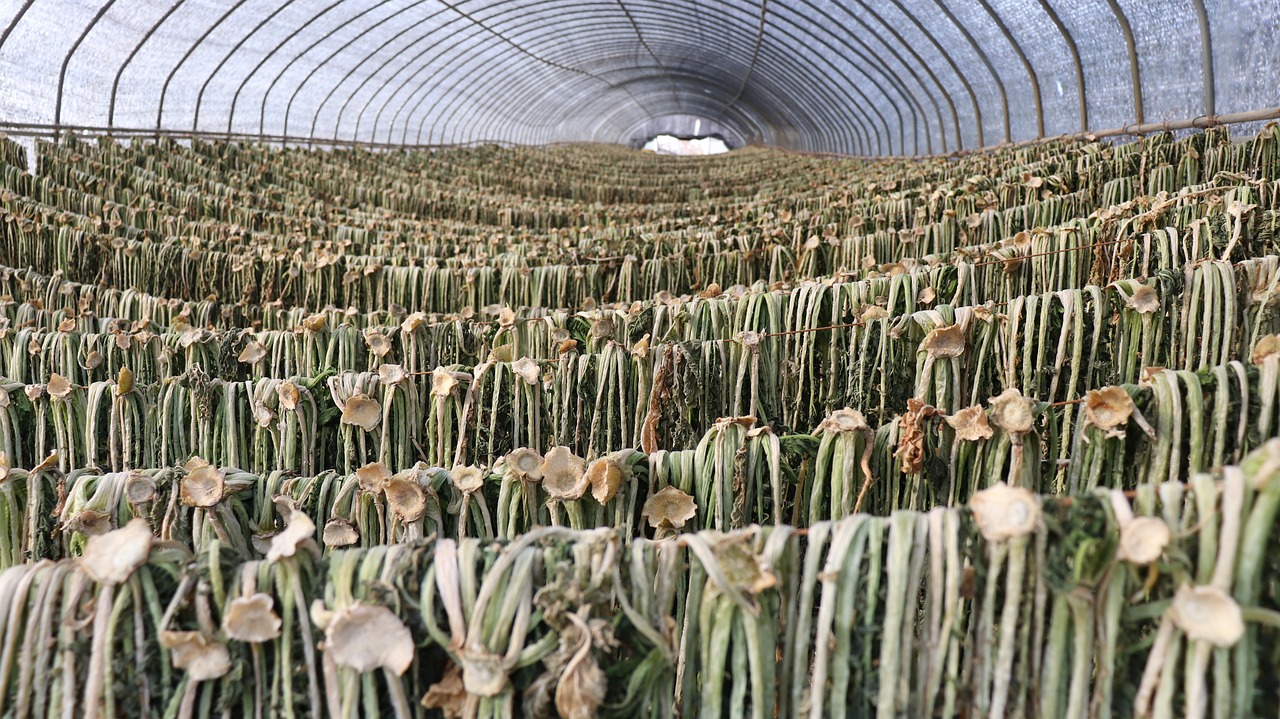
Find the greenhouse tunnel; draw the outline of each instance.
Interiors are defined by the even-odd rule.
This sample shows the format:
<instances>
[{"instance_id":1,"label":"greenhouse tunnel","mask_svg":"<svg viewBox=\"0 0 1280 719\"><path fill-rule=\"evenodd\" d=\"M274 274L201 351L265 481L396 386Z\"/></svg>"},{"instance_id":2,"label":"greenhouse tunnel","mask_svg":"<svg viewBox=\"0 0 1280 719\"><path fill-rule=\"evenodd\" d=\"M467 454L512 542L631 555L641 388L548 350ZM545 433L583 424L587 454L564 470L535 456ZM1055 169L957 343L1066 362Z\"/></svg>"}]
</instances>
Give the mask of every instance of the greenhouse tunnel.
<instances>
[{"instance_id":1,"label":"greenhouse tunnel","mask_svg":"<svg viewBox=\"0 0 1280 719\"><path fill-rule=\"evenodd\" d=\"M246 138L327 145L434 146L483 143L536 144L589 141L637 145L686 117L703 118L733 145L759 144L806 151L875 156L942 154L1060 135L1188 128L1274 116L1280 5L1270 0L822 0L679 2L664 0L478 2L431 0L8 0L0 8L0 119L10 136L47 136L63 132Z\"/></svg>"},{"instance_id":2,"label":"greenhouse tunnel","mask_svg":"<svg viewBox=\"0 0 1280 719\"><path fill-rule=\"evenodd\" d=\"M0 0L0 719L908 719L1274 718L1280 705L1280 0Z\"/></svg>"}]
</instances>

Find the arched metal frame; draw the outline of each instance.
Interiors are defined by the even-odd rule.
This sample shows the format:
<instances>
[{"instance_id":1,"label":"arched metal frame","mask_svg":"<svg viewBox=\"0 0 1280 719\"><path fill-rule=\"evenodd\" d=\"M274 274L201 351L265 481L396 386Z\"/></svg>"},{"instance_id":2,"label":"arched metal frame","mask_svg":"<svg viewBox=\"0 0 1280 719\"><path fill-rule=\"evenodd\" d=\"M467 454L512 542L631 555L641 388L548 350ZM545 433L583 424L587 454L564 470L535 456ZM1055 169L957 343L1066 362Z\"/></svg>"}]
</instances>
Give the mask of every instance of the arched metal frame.
<instances>
[{"instance_id":1,"label":"arched metal frame","mask_svg":"<svg viewBox=\"0 0 1280 719\"><path fill-rule=\"evenodd\" d=\"M461 75L454 84L464 84L471 80L473 75L477 73L483 74L492 67L498 68L495 71L503 74L494 75L495 81L506 82L516 82L512 75L518 73L518 70L513 69L501 59L496 57L489 60L489 63L476 65L465 75ZM426 107L422 107L422 101L410 108L410 116L424 110L427 119L436 114L438 102L434 102ZM431 84L434 80L435 74L448 74L449 70L453 70L450 63L436 63L433 74L426 84ZM827 107L838 106L838 102L847 102L847 99L843 100L828 96L823 101L819 111L826 111ZM791 74L791 82L801 83L806 82L813 84L817 78L811 77L805 77L799 73ZM531 83L525 83L525 87L521 90L527 95L536 95L540 89ZM729 92L727 82L722 84L716 81L712 82L722 94ZM705 78L705 73L698 72L690 77L704 77L704 84L710 78ZM732 33L736 33L736 28L731 28L726 32L730 32L732 38ZM421 142L421 132L419 135L419 142ZM736 124L731 121L726 124ZM420 129L426 129L421 124ZM406 141L407 135L401 141ZM854 91L859 92L855 86ZM542 29L540 28L530 28L533 29Z\"/></svg>"},{"instance_id":2,"label":"arched metal frame","mask_svg":"<svg viewBox=\"0 0 1280 719\"><path fill-rule=\"evenodd\" d=\"M1199 31L1172 51L1189 76L1199 71L1202 116L1148 124L1144 94L1153 92L1141 52L1152 23L1132 23L1148 0L1107 0L1082 8L1071 0L1039 0L1019 6L1013 23L1002 0L536 0L163 0L95 0L21 0L0 21L0 62L11 68L58 68L44 78L9 72L7 82L39 85L50 107L0 91L0 126L21 133L54 135L65 129L105 133L227 137L340 146L450 145L487 141L534 144L584 140L626 143L637 128L655 126L665 117L702 117L747 141L811 151L873 156L934 154L976 149L990 144L984 121L999 122L1002 144L1043 138L1047 122L1108 135L1161 127L1208 127L1232 116L1253 119L1280 105L1280 96L1239 98L1215 83L1215 71L1280 74L1280 59L1265 68L1215 68L1214 26L1241 20L1225 5L1198 0L1150 6ZM1046 59L1028 20L1066 45L1069 76L1057 73L1057 103L1074 91L1076 119L1059 107L1050 118L1041 73L1057 66ZM1109 50L1128 71L1087 77L1086 66L1101 49L1080 34L1080 12L1122 36L1124 49ZM1092 128L1091 97L1113 97L1120 91L1132 99L1131 126ZM29 46L56 16L67 41ZM120 118L122 98L132 107L151 105L153 121ZM97 28L141 16L125 39ZM1280 7L1256 23L1280 24ZM102 79L101 85L82 82L85 72Z\"/></svg>"},{"instance_id":3,"label":"arched metal frame","mask_svg":"<svg viewBox=\"0 0 1280 719\"><path fill-rule=\"evenodd\" d=\"M807 67L800 67L786 71L795 85L812 87L817 91L825 93L829 88L820 82L821 78L813 75ZM827 115L830 108L849 103L849 98L840 98L831 93L815 102L799 104L800 111L817 106L815 111ZM874 126L882 125L888 133L888 121L867 96L845 75L845 79L850 81L845 85L859 95L861 100L870 106L872 114L876 115L875 120L869 120ZM734 40L740 39L745 43L751 39L751 27L744 25L734 25L723 29L726 33L731 33ZM502 63L499 58L493 57L488 65L500 64L500 74L498 78L507 79L519 71L508 63ZM472 70L468 75L460 78L458 84L466 85L470 83L475 73L487 70L485 65ZM782 29L782 33L793 42L799 42L802 38L788 29ZM448 117L448 112L433 112L429 106L426 113L437 118ZM838 127L840 124L837 118L830 118L828 122L827 127ZM720 111L729 110L729 103L722 103ZM538 87L529 87L526 92L538 93ZM542 35L555 39L552 30ZM730 47L742 47L741 43L729 43ZM529 31L542 30L544 27L530 27ZM829 71L840 72L833 66L828 66ZM872 87L879 87L872 79ZM894 112L900 112L897 107L893 105ZM762 112L768 112L768 104Z\"/></svg>"}]
</instances>

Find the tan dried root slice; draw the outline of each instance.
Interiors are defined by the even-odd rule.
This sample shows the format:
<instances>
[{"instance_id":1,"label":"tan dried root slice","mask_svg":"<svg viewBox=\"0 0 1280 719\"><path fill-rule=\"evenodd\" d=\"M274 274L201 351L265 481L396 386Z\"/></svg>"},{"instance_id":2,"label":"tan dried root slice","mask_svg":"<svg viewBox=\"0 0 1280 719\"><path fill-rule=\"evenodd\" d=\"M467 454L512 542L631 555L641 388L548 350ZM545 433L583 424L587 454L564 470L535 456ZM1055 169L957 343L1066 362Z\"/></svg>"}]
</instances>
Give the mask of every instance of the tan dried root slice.
<instances>
[{"instance_id":1,"label":"tan dried root slice","mask_svg":"<svg viewBox=\"0 0 1280 719\"><path fill-rule=\"evenodd\" d=\"M289 410L296 410L301 397L301 389L294 383L286 380L277 386L276 390L281 406Z\"/></svg>"},{"instance_id":2,"label":"tan dried root slice","mask_svg":"<svg viewBox=\"0 0 1280 719\"><path fill-rule=\"evenodd\" d=\"M51 373L46 386L46 389L49 395L57 399L64 399L71 394L73 387L67 378L57 373Z\"/></svg>"},{"instance_id":3,"label":"tan dried root slice","mask_svg":"<svg viewBox=\"0 0 1280 719\"><path fill-rule=\"evenodd\" d=\"M252 413L256 424L261 427L268 428L276 419L276 413L260 402L253 402Z\"/></svg>"},{"instance_id":4,"label":"tan dried root slice","mask_svg":"<svg viewBox=\"0 0 1280 719\"><path fill-rule=\"evenodd\" d=\"M592 496L602 505L606 504L618 493L626 478L626 470L616 455L611 455L593 461L586 470L586 479L590 483Z\"/></svg>"},{"instance_id":5,"label":"tan dried root slice","mask_svg":"<svg viewBox=\"0 0 1280 719\"><path fill-rule=\"evenodd\" d=\"M755 350L759 345L763 337L760 333L752 331L744 331L739 333L734 337L738 343L749 350Z\"/></svg>"},{"instance_id":6,"label":"tan dried root slice","mask_svg":"<svg viewBox=\"0 0 1280 719\"><path fill-rule=\"evenodd\" d=\"M1244 624L1241 609L1234 599L1223 589L1213 586L1194 586L1185 583L1177 591L1167 613L1169 619L1193 641L1204 641L1216 647L1231 647L1244 635Z\"/></svg>"},{"instance_id":7,"label":"tan dried root slice","mask_svg":"<svg viewBox=\"0 0 1280 719\"><path fill-rule=\"evenodd\" d=\"M203 328L191 328L182 332L179 341L179 347L186 349L198 344L204 342L211 336Z\"/></svg>"},{"instance_id":8,"label":"tan dried root slice","mask_svg":"<svg viewBox=\"0 0 1280 719\"><path fill-rule=\"evenodd\" d=\"M154 538L147 522L141 518L134 518L122 528L89 538L83 554L78 560L78 564L92 580L101 584L117 585L126 581L133 572L147 561Z\"/></svg>"},{"instance_id":9,"label":"tan dried root slice","mask_svg":"<svg viewBox=\"0 0 1280 719\"><path fill-rule=\"evenodd\" d=\"M580 499L590 485L586 472L585 461L578 457L567 447L557 446L548 451L541 467L543 488L553 500L562 501Z\"/></svg>"},{"instance_id":10,"label":"tan dried root slice","mask_svg":"<svg viewBox=\"0 0 1280 719\"><path fill-rule=\"evenodd\" d=\"M458 386L459 380L457 373L451 372L442 368L436 368L432 373L432 394L437 397L444 398L450 396Z\"/></svg>"},{"instance_id":11,"label":"tan dried root slice","mask_svg":"<svg viewBox=\"0 0 1280 719\"><path fill-rule=\"evenodd\" d=\"M1155 289L1147 285L1139 285L1131 295L1122 295L1128 308L1140 314L1151 314L1160 309L1161 303L1159 295Z\"/></svg>"},{"instance_id":12,"label":"tan dried root slice","mask_svg":"<svg viewBox=\"0 0 1280 719\"><path fill-rule=\"evenodd\" d=\"M871 321L889 318L891 315L885 308L872 304L865 307L858 316L858 320L863 323Z\"/></svg>"},{"instance_id":13,"label":"tan dried root slice","mask_svg":"<svg viewBox=\"0 0 1280 719\"><path fill-rule=\"evenodd\" d=\"M1031 431L1034 423L1034 409L1036 404L1034 400L1025 397L1015 388L1009 388L996 397L990 399L991 412L990 419L999 427L1011 435L1015 443L1020 443L1021 437Z\"/></svg>"},{"instance_id":14,"label":"tan dried root slice","mask_svg":"<svg viewBox=\"0 0 1280 719\"><path fill-rule=\"evenodd\" d=\"M1087 392L1084 406L1084 426L1095 426L1103 430L1107 438L1124 438L1124 428L1131 418L1151 437L1155 437L1154 431L1137 409L1131 396L1121 387L1114 386Z\"/></svg>"},{"instance_id":15,"label":"tan dried root slice","mask_svg":"<svg viewBox=\"0 0 1280 719\"><path fill-rule=\"evenodd\" d=\"M385 356L392 350L392 342L386 335L376 331L369 331L364 336L365 342L372 354L380 359Z\"/></svg>"},{"instance_id":16,"label":"tan dried root slice","mask_svg":"<svg viewBox=\"0 0 1280 719\"><path fill-rule=\"evenodd\" d=\"M589 330L589 336L594 339L610 339L615 335L616 326L613 317L607 314L595 320Z\"/></svg>"},{"instance_id":17,"label":"tan dried root slice","mask_svg":"<svg viewBox=\"0 0 1280 719\"><path fill-rule=\"evenodd\" d=\"M929 332L921 343L922 347L931 358L952 358L962 356L966 348L966 335L959 325L953 325L945 327L935 328Z\"/></svg>"},{"instance_id":18,"label":"tan dried root slice","mask_svg":"<svg viewBox=\"0 0 1280 719\"><path fill-rule=\"evenodd\" d=\"M58 466L60 460L57 450L53 450L45 459L29 471L29 476L34 475L40 472L52 470Z\"/></svg>"},{"instance_id":19,"label":"tan dried root slice","mask_svg":"<svg viewBox=\"0 0 1280 719\"><path fill-rule=\"evenodd\" d=\"M1155 517L1145 516L1133 519L1122 526L1117 554L1117 558L1140 566L1149 564L1159 559L1172 537L1168 525L1162 520Z\"/></svg>"},{"instance_id":20,"label":"tan dried root slice","mask_svg":"<svg viewBox=\"0 0 1280 719\"><path fill-rule=\"evenodd\" d=\"M499 326L506 328L514 326L517 318L515 311L510 306L500 308L497 314L497 318Z\"/></svg>"},{"instance_id":21,"label":"tan dried root slice","mask_svg":"<svg viewBox=\"0 0 1280 719\"><path fill-rule=\"evenodd\" d=\"M1041 506L1037 496L1025 488L1008 486L1005 482L1000 482L974 494L969 505L975 521L985 540L992 542L1029 535L1035 531L1041 522Z\"/></svg>"},{"instance_id":22,"label":"tan dried root slice","mask_svg":"<svg viewBox=\"0 0 1280 719\"><path fill-rule=\"evenodd\" d=\"M1280 335L1270 334L1260 338L1254 348L1251 357L1252 364L1261 365L1269 358L1280 356Z\"/></svg>"},{"instance_id":23,"label":"tan dried root slice","mask_svg":"<svg viewBox=\"0 0 1280 719\"><path fill-rule=\"evenodd\" d=\"M819 431L841 433L839 432L869 431L870 428L861 412L855 409L843 408L832 413L822 420L818 427Z\"/></svg>"},{"instance_id":24,"label":"tan dried root slice","mask_svg":"<svg viewBox=\"0 0 1280 719\"><path fill-rule=\"evenodd\" d=\"M541 378L541 372L537 363L533 360L527 357L523 357L512 363L511 368L513 372L525 382L528 386L534 386L538 385Z\"/></svg>"},{"instance_id":25,"label":"tan dried root slice","mask_svg":"<svg viewBox=\"0 0 1280 719\"><path fill-rule=\"evenodd\" d=\"M64 531L70 531L79 532L87 536L95 536L104 534L112 529L111 515L102 511L91 509L85 509L72 516L64 523Z\"/></svg>"},{"instance_id":26,"label":"tan dried root slice","mask_svg":"<svg viewBox=\"0 0 1280 719\"><path fill-rule=\"evenodd\" d=\"M364 672L382 668L399 677L407 670L414 658L414 642L410 631L399 618L386 607L356 602L350 606L333 612L326 626L325 650L338 665Z\"/></svg>"},{"instance_id":27,"label":"tan dried root slice","mask_svg":"<svg viewBox=\"0 0 1280 719\"><path fill-rule=\"evenodd\" d=\"M131 392L134 387L134 380L133 373L126 367L121 367L118 373L116 382L115 393L118 396L123 396Z\"/></svg>"},{"instance_id":28,"label":"tan dried root slice","mask_svg":"<svg viewBox=\"0 0 1280 719\"><path fill-rule=\"evenodd\" d=\"M650 350L650 334L645 334L630 350L632 356L642 359L648 357Z\"/></svg>"},{"instance_id":29,"label":"tan dried root slice","mask_svg":"<svg viewBox=\"0 0 1280 719\"><path fill-rule=\"evenodd\" d=\"M468 695L463 682L462 671L458 665L450 663L440 681L430 686L421 701L423 707L429 709L440 709L445 719L463 719L465 712L465 707Z\"/></svg>"},{"instance_id":30,"label":"tan dried root slice","mask_svg":"<svg viewBox=\"0 0 1280 719\"><path fill-rule=\"evenodd\" d=\"M237 597L230 602L223 618L223 628L227 636L235 640L252 643L260 643L274 639L280 635L282 620L274 611L274 600L270 595L263 593L256 593L249 596Z\"/></svg>"},{"instance_id":31,"label":"tan dried root slice","mask_svg":"<svg viewBox=\"0 0 1280 719\"><path fill-rule=\"evenodd\" d=\"M993 436L993 431L988 421L986 411L981 405L974 405L947 416L944 420L955 432L957 439L961 441L975 441L989 439Z\"/></svg>"},{"instance_id":32,"label":"tan dried root slice","mask_svg":"<svg viewBox=\"0 0 1280 719\"><path fill-rule=\"evenodd\" d=\"M226 473L197 457L193 457L187 464L187 472L180 482L180 493L183 503L188 506L205 508L214 506L223 500L225 493Z\"/></svg>"},{"instance_id":33,"label":"tan dried root slice","mask_svg":"<svg viewBox=\"0 0 1280 719\"><path fill-rule=\"evenodd\" d=\"M341 423L350 425L359 426L365 431L373 431L381 421L382 415L382 407L376 400L364 394L358 393L348 398L342 407Z\"/></svg>"},{"instance_id":34,"label":"tan dried root slice","mask_svg":"<svg viewBox=\"0 0 1280 719\"><path fill-rule=\"evenodd\" d=\"M237 358L239 362L251 365L255 365L261 362L267 355L267 351L264 345L255 340L247 343L241 351Z\"/></svg>"},{"instance_id":35,"label":"tan dried root slice","mask_svg":"<svg viewBox=\"0 0 1280 719\"><path fill-rule=\"evenodd\" d=\"M1258 208L1257 204L1244 203L1238 200L1232 200L1225 209L1226 213L1234 219L1238 220Z\"/></svg>"},{"instance_id":36,"label":"tan dried root slice","mask_svg":"<svg viewBox=\"0 0 1280 719\"><path fill-rule=\"evenodd\" d=\"M359 534L349 521L335 516L327 521L323 530L322 539L326 547L333 548L340 548L355 544L359 539Z\"/></svg>"},{"instance_id":37,"label":"tan dried root slice","mask_svg":"<svg viewBox=\"0 0 1280 719\"><path fill-rule=\"evenodd\" d=\"M225 645L205 637L200 631L161 631L159 639L161 646L170 651L174 668L185 670L193 681L206 681L219 678L227 674L231 668L230 655Z\"/></svg>"},{"instance_id":38,"label":"tan dried root slice","mask_svg":"<svg viewBox=\"0 0 1280 719\"><path fill-rule=\"evenodd\" d=\"M327 315L322 312L310 315L302 320L302 328L308 332L319 332L325 329L327 322Z\"/></svg>"},{"instance_id":39,"label":"tan dried root slice","mask_svg":"<svg viewBox=\"0 0 1280 719\"><path fill-rule=\"evenodd\" d=\"M1138 385L1144 387L1151 387L1154 379L1169 370L1167 368L1159 366L1145 366L1142 370Z\"/></svg>"},{"instance_id":40,"label":"tan dried root slice","mask_svg":"<svg viewBox=\"0 0 1280 719\"><path fill-rule=\"evenodd\" d=\"M409 376L408 372L400 364L384 364L378 367L379 380L382 385L393 387L405 381Z\"/></svg>"},{"instance_id":41,"label":"tan dried root slice","mask_svg":"<svg viewBox=\"0 0 1280 719\"><path fill-rule=\"evenodd\" d=\"M361 490L373 494L381 494L392 476L390 470L381 462L374 462L361 467L355 472Z\"/></svg>"},{"instance_id":42,"label":"tan dried root slice","mask_svg":"<svg viewBox=\"0 0 1280 719\"><path fill-rule=\"evenodd\" d=\"M519 448L505 455L505 464L516 477L523 480L538 482L542 479L541 467L545 458L535 450L530 448Z\"/></svg>"},{"instance_id":43,"label":"tan dried root slice","mask_svg":"<svg viewBox=\"0 0 1280 719\"><path fill-rule=\"evenodd\" d=\"M900 423L899 443L894 455L900 461L902 473L907 474L920 472L925 454L923 421L928 418L942 414L941 410L912 397L908 402L908 411L903 416Z\"/></svg>"},{"instance_id":44,"label":"tan dried root slice","mask_svg":"<svg viewBox=\"0 0 1280 719\"><path fill-rule=\"evenodd\" d=\"M420 328L426 324L427 317L424 312L419 311L409 314L402 322L400 326L402 332L406 334L411 334L415 332Z\"/></svg>"},{"instance_id":45,"label":"tan dried root slice","mask_svg":"<svg viewBox=\"0 0 1280 719\"><path fill-rule=\"evenodd\" d=\"M478 467L462 465L455 465L450 473L450 481L458 490L468 494L479 490L483 486L484 478L484 472Z\"/></svg>"},{"instance_id":46,"label":"tan dried root slice","mask_svg":"<svg viewBox=\"0 0 1280 719\"><path fill-rule=\"evenodd\" d=\"M389 507L396 516L406 523L413 522L421 518L426 509L427 503L426 491L416 480L398 475L391 478L385 486L384 490Z\"/></svg>"},{"instance_id":47,"label":"tan dried root slice","mask_svg":"<svg viewBox=\"0 0 1280 719\"><path fill-rule=\"evenodd\" d=\"M157 494L157 486L153 478L140 472L129 472L124 485L124 493L128 502L135 507L154 501Z\"/></svg>"},{"instance_id":48,"label":"tan dried root slice","mask_svg":"<svg viewBox=\"0 0 1280 719\"><path fill-rule=\"evenodd\" d=\"M286 516L286 527L271 538L271 543L267 553L267 561L275 561L282 558L294 556L300 546L315 536L316 528L311 519L303 512L296 510L290 510Z\"/></svg>"},{"instance_id":49,"label":"tan dried root slice","mask_svg":"<svg viewBox=\"0 0 1280 719\"><path fill-rule=\"evenodd\" d=\"M678 529L683 527L685 523L696 515L696 506L693 497L673 486L668 486L647 498L642 510L642 517L646 518L652 527Z\"/></svg>"},{"instance_id":50,"label":"tan dried root slice","mask_svg":"<svg viewBox=\"0 0 1280 719\"><path fill-rule=\"evenodd\" d=\"M1086 422L1107 431L1108 435L1122 436L1123 430L1116 430L1127 424L1135 408L1132 398L1122 388L1114 386L1098 390L1091 390L1087 392L1084 410Z\"/></svg>"}]
</instances>

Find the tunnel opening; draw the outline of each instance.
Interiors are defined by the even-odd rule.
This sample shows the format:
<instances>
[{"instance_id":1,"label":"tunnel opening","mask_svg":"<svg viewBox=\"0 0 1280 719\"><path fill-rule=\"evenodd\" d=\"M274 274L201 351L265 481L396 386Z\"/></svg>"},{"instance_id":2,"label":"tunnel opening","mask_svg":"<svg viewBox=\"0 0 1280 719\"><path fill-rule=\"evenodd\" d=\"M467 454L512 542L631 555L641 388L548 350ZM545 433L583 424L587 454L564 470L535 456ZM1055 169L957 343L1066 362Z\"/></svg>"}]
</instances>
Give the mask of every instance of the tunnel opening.
<instances>
[{"instance_id":1,"label":"tunnel opening","mask_svg":"<svg viewBox=\"0 0 1280 719\"><path fill-rule=\"evenodd\" d=\"M667 155L708 155L724 153L751 144L744 133L721 121L690 114L671 114L650 118L634 126L623 134L623 143L635 149Z\"/></svg>"},{"instance_id":2,"label":"tunnel opening","mask_svg":"<svg viewBox=\"0 0 1280 719\"><path fill-rule=\"evenodd\" d=\"M661 133L648 140L643 147L644 150L664 155L693 156L715 155L727 152L732 148L725 142L724 138L718 135L696 136L681 136L665 133Z\"/></svg>"}]
</instances>

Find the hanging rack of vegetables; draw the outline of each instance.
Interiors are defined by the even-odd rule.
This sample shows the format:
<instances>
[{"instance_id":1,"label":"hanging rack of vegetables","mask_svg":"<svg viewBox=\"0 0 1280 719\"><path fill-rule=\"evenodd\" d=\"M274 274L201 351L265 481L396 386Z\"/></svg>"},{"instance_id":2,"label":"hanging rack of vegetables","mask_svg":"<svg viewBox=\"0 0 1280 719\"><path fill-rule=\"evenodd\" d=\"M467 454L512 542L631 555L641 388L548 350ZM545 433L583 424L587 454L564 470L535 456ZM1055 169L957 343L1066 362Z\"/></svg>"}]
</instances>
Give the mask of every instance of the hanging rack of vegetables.
<instances>
[{"instance_id":1,"label":"hanging rack of vegetables","mask_svg":"<svg viewBox=\"0 0 1280 719\"><path fill-rule=\"evenodd\" d=\"M0 137L0 704L15 716L498 717L1228 717L1273 713L1279 693L1276 515L1280 499L1280 127L1238 142L1223 127L1183 137L1157 133L1125 144L1060 140L945 159L870 162L749 148L688 163L588 145L381 153L209 143L83 141L38 144L38 175L28 174L16 144Z\"/></svg>"}]
</instances>

